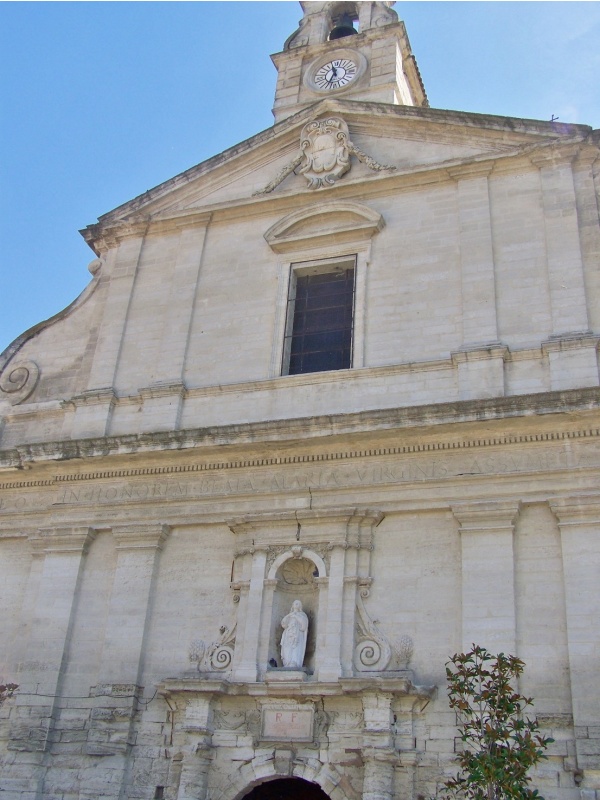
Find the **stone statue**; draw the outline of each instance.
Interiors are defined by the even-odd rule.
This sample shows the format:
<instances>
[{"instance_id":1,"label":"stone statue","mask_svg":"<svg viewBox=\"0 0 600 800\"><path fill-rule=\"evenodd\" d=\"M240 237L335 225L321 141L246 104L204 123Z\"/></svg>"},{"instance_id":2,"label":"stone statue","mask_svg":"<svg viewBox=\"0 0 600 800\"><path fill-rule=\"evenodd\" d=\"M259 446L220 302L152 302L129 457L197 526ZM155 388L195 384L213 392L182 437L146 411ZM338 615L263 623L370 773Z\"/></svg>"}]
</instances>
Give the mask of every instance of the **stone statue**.
<instances>
[{"instance_id":1,"label":"stone statue","mask_svg":"<svg viewBox=\"0 0 600 800\"><path fill-rule=\"evenodd\" d=\"M308 618L306 614L302 609L302 602L296 599L292 604L291 611L282 620L281 625L284 630L281 640L281 655L283 666L287 668L298 669L302 668L306 648L308 625Z\"/></svg>"}]
</instances>

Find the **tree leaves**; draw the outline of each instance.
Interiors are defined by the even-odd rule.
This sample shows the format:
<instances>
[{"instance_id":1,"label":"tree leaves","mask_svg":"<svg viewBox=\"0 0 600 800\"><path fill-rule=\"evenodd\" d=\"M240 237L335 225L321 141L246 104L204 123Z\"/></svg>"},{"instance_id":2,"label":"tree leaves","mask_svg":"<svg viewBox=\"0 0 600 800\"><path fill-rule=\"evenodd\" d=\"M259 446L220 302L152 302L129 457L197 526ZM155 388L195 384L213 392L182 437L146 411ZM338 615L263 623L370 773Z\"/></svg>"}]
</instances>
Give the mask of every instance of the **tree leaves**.
<instances>
[{"instance_id":1,"label":"tree leaves","mask_svg":"<svg viewBox=\"0 0 600 800\"><path fill-rule=\"evenodd\" d=\"M523 717L523 711L533 705L533 700L518 693L513 686L526 666L519 658L501 653L495 656L484 648L473 644L470 652L454 654L446 665L449 705L456 713L458 730L466 748L456 757L461 770L444 784L444 794L469 800L543 800L536 789L530 789L531 777L528 773L531 767L546 757L544 751L552 739L538 734L539 726L535 718Z\"/></svg>"}]
</instances>

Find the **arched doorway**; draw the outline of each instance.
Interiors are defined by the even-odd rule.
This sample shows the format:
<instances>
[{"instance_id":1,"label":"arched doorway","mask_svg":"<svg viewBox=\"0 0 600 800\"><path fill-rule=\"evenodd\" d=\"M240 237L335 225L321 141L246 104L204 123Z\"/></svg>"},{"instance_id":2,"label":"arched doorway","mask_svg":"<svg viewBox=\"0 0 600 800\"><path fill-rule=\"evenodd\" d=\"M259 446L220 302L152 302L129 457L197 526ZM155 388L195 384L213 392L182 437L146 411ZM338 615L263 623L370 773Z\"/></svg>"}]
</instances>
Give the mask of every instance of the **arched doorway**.
<instances>
[{"instance_id":1,"label":"arched doorway","mask_svg":"<svg viewBox=\"0 0 600 800\"><path fill-rule=\"evenodd\" d=\"M318 785L299 778L283 778L262 783L254 787L249 793L244 796L242 800L331 800L328 796Z\"/></svg>"}]
</instances>

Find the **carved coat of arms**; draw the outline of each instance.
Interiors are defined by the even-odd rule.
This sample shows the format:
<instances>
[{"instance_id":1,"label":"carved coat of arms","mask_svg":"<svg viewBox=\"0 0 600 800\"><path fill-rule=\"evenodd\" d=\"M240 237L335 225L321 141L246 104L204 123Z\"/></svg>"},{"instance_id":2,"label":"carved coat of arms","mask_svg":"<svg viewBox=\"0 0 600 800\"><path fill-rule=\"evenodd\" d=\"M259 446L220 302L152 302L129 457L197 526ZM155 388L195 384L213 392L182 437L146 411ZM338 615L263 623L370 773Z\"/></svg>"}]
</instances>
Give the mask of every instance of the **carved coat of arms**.
<instances>
[{"instance_id":1,"label":"carved coat of arms","mask_svg":"<svg viewBox=\"0 0 600 800\"><path fill-rule=\"evenodd\" d=\"M305 176L309 183L309 188L316 188L326 185L331 185L350 169L350 153L348 145L349 133L346 123L341 118L330 118L323 120L313 121L304 126L301 135L301 149L305 158L304 162L298 171Z\"/></svg>"},{"instance_id":2,"label":"carved coat of arms","mask_svg":"<svg viewBox=\"0 0 600 800\"><path fill-rule=\"evenodd\" d=\"M254 193L254 197L270 193L289 175L296 170L308 180L308 188L313 189L331 186L351 168L351 154L370 169L376 171L392 171L397 168L392 165L382 165L359 149L349 138L349 131L346 122L338 117L329 117L324 119L311 121L304 126L301 133L299 151L292 161L285 165L273 180L262 189Z\"/></svg>"}]
</instances>

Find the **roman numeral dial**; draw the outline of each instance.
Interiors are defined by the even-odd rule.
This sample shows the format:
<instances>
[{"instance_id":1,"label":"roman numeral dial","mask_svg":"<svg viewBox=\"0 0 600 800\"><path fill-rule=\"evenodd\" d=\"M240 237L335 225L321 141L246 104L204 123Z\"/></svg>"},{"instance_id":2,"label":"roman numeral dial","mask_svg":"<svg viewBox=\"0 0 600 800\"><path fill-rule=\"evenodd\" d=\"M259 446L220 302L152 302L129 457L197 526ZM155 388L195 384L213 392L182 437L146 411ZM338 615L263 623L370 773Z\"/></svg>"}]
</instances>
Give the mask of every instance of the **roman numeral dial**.
<instances>
[{"instance_id":1,"label":"roman numeral dial","mask_svg":"<svg viewBox=\"0 0 600 800\"><path fill-rule=\"evenodd\" d=\"M320 67L314 75L314 83L317 88L323 90L343 88L352 82L357 74L357 65L352 60L345 58L340 58L332 60Z\"/></svg>"}]
</instances>

